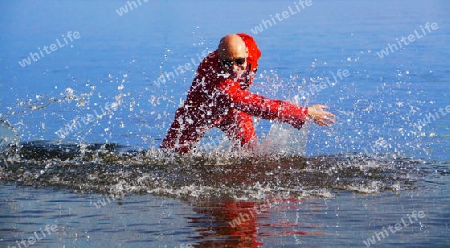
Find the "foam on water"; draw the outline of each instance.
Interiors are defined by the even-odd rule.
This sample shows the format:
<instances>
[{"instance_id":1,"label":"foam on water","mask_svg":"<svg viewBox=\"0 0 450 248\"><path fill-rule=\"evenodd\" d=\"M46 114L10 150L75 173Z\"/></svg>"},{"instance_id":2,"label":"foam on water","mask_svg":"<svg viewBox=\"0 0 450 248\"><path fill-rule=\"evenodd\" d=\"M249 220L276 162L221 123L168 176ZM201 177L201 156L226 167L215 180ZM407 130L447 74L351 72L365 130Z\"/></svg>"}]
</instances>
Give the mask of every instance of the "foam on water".
<instances>
[{"instance_id":1,"label":"foam on water","mask_svg":"<svg viewBox=\"0 0 450 248\"><path fill-rule=\"evenodd\" d=\"M9 152L1 163L0 170L0 180L4 182L14 182L19 185L39 187L50 186L74 190L78 192L97 192L118 195L134 193L147 193L185 198L204 198L227 197L234 199L262 199L269 194L288 194L294 197L304 197L309 196L332 197L341 190L363 193L377 193L387 190L395 191L413 188L416 181L421 179L426 171L422 161L396 157L395 155L369 156L360 153L331 155L308 158L283 154L277 155L258 152L241 151L233 149L203 153L195 152L185 155L168 154L156 148L139 151L131 151L115 144L93 144L89 145L71 144L56 144L49 142L31 142L20 144L20 150Z\"/></svg>"}]
</instances>

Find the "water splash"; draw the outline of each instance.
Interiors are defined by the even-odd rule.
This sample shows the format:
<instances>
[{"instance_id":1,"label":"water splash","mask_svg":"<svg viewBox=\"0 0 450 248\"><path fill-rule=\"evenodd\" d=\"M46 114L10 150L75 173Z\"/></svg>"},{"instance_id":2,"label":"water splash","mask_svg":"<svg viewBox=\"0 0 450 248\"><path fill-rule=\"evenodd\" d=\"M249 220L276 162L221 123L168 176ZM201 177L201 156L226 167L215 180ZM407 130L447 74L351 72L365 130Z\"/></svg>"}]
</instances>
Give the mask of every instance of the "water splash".
<instances>
[{"instance_id":1,"label":"water splash","mask_svg":"<svg viewBox=\"0 0 450 248\"><path fill-rule=\"evenodd\" d=\"M20 140L16 132L9 122L6 120L2 119L1 115L0 118L0 154L6 153L13 147L18 145Z\"/></svg>"},{"instance_id":2,"label":"water splash","mask_svg":"<svg viewBox=\"0 0 450 248\"><path fill-rule=\"evenodd\" d=\"M39 187L50 186L74 190L78 192L95 192L109 194L149 193L183 198L187 197L206 198L227 196L236 199L248 199L259 198L266 194L275 192L288 194L300 197L308 196L333 197L335 193L342 190L363 193L377 193L387 190L397 191L414 188L414 183L428 173L422 161L395 157L388 155L372 157L362 154L340 154L306 158L293 156L267 154L232 150L202 154L194 153L183 155L168 154L156 148L138 151L129 150L116 144L93 144L89 145L71 144L54 144L50 142L21 143L19 152L8 155L8 164L0 160L0 182L14 182L19 185Z\"/></svg>"}]
</instances>

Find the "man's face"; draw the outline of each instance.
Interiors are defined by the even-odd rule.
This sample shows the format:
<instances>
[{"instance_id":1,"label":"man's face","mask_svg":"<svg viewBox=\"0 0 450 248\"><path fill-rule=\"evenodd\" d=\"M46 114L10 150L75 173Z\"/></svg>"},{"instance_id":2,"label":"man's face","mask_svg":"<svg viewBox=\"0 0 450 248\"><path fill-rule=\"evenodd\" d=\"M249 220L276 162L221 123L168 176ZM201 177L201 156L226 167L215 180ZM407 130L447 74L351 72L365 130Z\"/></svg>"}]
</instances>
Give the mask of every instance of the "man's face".
<instances>
[{"instance_id":1,"label":"man's face","mask_svg":"<svg viewBox=\"0 0 450 248\"><path fill-rule=\"evenodd\" d=\"M220 54L220 60L221 68L224 72L229 74L233 78L240 78L245 71L247 67L247 62L248 52L246 48L239 47L236 49L228 49L223 53Z\"/></svg>"}]
</instances>

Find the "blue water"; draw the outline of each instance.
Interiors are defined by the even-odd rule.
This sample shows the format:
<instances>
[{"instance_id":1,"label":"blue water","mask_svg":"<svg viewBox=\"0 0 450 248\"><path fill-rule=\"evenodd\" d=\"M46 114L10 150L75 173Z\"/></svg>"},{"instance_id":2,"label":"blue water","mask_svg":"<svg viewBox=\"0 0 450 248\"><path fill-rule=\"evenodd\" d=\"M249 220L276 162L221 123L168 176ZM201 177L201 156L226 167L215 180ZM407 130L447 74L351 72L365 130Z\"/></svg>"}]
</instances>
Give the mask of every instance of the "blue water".
<instances>
[{"instance_id":1,"label":"blue water","mask_svg":"<svg viewBox=\"0 0 450 248\"><path fill-rule=\"evenodd\" d=\"M289 99L304 94L303 104L324 103L337 115L337 122L331 129L311 125L307 139L306 157L361 153L378 156L375 164L391 168L382 158L418 161L417 165L399 166L400 182L395 181L395 171L387 179L379 175L373 181L349 170L330 177L375 183L381 180L387 191L364 184L363 189L337 185L301 182L281 183L284 189L294 191L304 184L325 192L311 196L296 194L305 203L282 203L260 217L258 231L252 232L260 243L268 246L364 246L363 241L384 227L394 224L413 211L426 211L427 217L420 223L376 242L392 246L449 246L449 195L448 167L450 155L450 68L447 62L450 57L450 2L442 0L422 1L393 1L317 0L305 8L291 1L143 1L121 15L115 11L127 5L127 1L1 1L0 33L0 115L14 127L22 142L35 141L70 144L93 144L118 143L122 149L145 150L159 146L172 120L176 108L185 97L196 68L174 72L182 65L198 63L203 51L214 51L221 37L228 33L245 32L254 36L263 54L259 64L259 75L251 91L274 98ZM181 199L165 190L163 196L146 187L144 194L131 194L122 199L97 210L91 203L101 198L103 191L91 193L81 187L98 189L97 183L77 183L85 174L51 188L54 178L36 179L26 176L60 162L47 157L41 161L19 159L18 182L6 178L8 161L2 170L0 246L14 245L15 240L28 236L48 224L58 224L58 232L35 246L64 247L180 247L194 244L202 247L225 246L221 241L232 235L220 228L228 222L212 210L227 199L192 200L194 193L180 194L190 200ZM416 31L423 36L381 58L376 54L403 37L414 35ZM63 45L23 67L18 63L58 41ZM335 84L320 88L320 84L347 69L350 76L339 78ZM256 129L260 137L267 135L272 124L262 119ZM284 20L268 23L275 14L302 8ZM229 186L224 178L227 194L248 181L238 178ZM61 138L57 133L73 123L77 126ZM79 33L79 39L67 40L68 32ZM437 29L424 30L426 23L436 23ZM175 75L161 84L157 80L171 73ZM255 27L265 22L267 27L261 26L262 32L255 33ZM35 190L27 187L42 183L45 187ZM221 134L213 131L210 139L219 139ZM403 187L408 177L412 178L411 187ZM277 181L258 175L258 181ZM317 173L334 169L317 167ZM398 182L403 188L399 191L392 190ZM214 185L214 192L220 192L222 185ZM273 186L263 193L275 194ZM307 96L308 89L320 89ZM168 183L178 192L184 189ZM196 181L186 173L186 181ZM27 162L44 167L26 166ZM363 159L367 167L371 161Z\"/></svg>"}]
</instances>

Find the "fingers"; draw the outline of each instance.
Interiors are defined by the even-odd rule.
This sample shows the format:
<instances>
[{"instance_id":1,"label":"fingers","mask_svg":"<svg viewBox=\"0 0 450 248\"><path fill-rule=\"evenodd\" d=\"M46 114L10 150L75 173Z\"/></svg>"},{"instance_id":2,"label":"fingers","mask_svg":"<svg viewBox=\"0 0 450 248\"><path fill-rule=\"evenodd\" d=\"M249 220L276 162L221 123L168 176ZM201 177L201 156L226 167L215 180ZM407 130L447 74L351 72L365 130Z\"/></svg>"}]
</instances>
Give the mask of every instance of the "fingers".
<instances>
[{"instance_id":1,"label":"fingers","mask_svg":"<svg viewBox=\"0 0 450 248\"><path fill-rule=\"evenodd\" d=\"M333 113L326 111L322 110L320 114L325 117L332 118L334 119L336 117Z\"/></svg>"},{"instance_id":2,"label":"fingers","mask_svg":"<svg viewBox=\"0 0 450 248\"><path fill-rule=\"evenodd\" d=\"M327 123L334 124L335 122L336 121L332 118L325 117L323 120L325 122L329 122Z\"/></svg>"},{"instance_id":3,"label":"fingers","mask_svg":"<svg viewBox=\"0 0 450 248\"><path fill-rule=\"evenodd\" d=\"M322 110L323 111L329 107L327 105L317 104L315 105L312 106L312 107L318 110Z\"/></svg>"},{"instance_id":4,"label":"fingers","mask_svg":"<svg viewBox=\"0 0 450 248\"><path fill-rule=\"evenodd\" d=\"M329 112L325 112L324 119L332 123L336 122L335 121L335 117L337 117L333 114Z\"/></svg>"},{"instance_id":5,"label":"fingers","mask_svg":"<svg viewBox=\"0 0 450 248\"><path fill-rule=\"evenodd\" d=\"M314 107L313 113L310 113L313 121L320 126L325 126L329 127L330 125L335 123L335 116L333 113L323 110L328 107L327 106L318 104L313 106Z\"/></svg>"},{"instance_id":6,"label":"fingers","mask_svg":"<svg viewBox=\"0 0 450 248\"><path fill-rule=\"evenodd\" d=\"M334 120L329 118L324 118L322 119L315 119L313 120L316 124L320 126L324 126L328 127L332 124L334 124Z\"/></svg>"}]
</instances>

